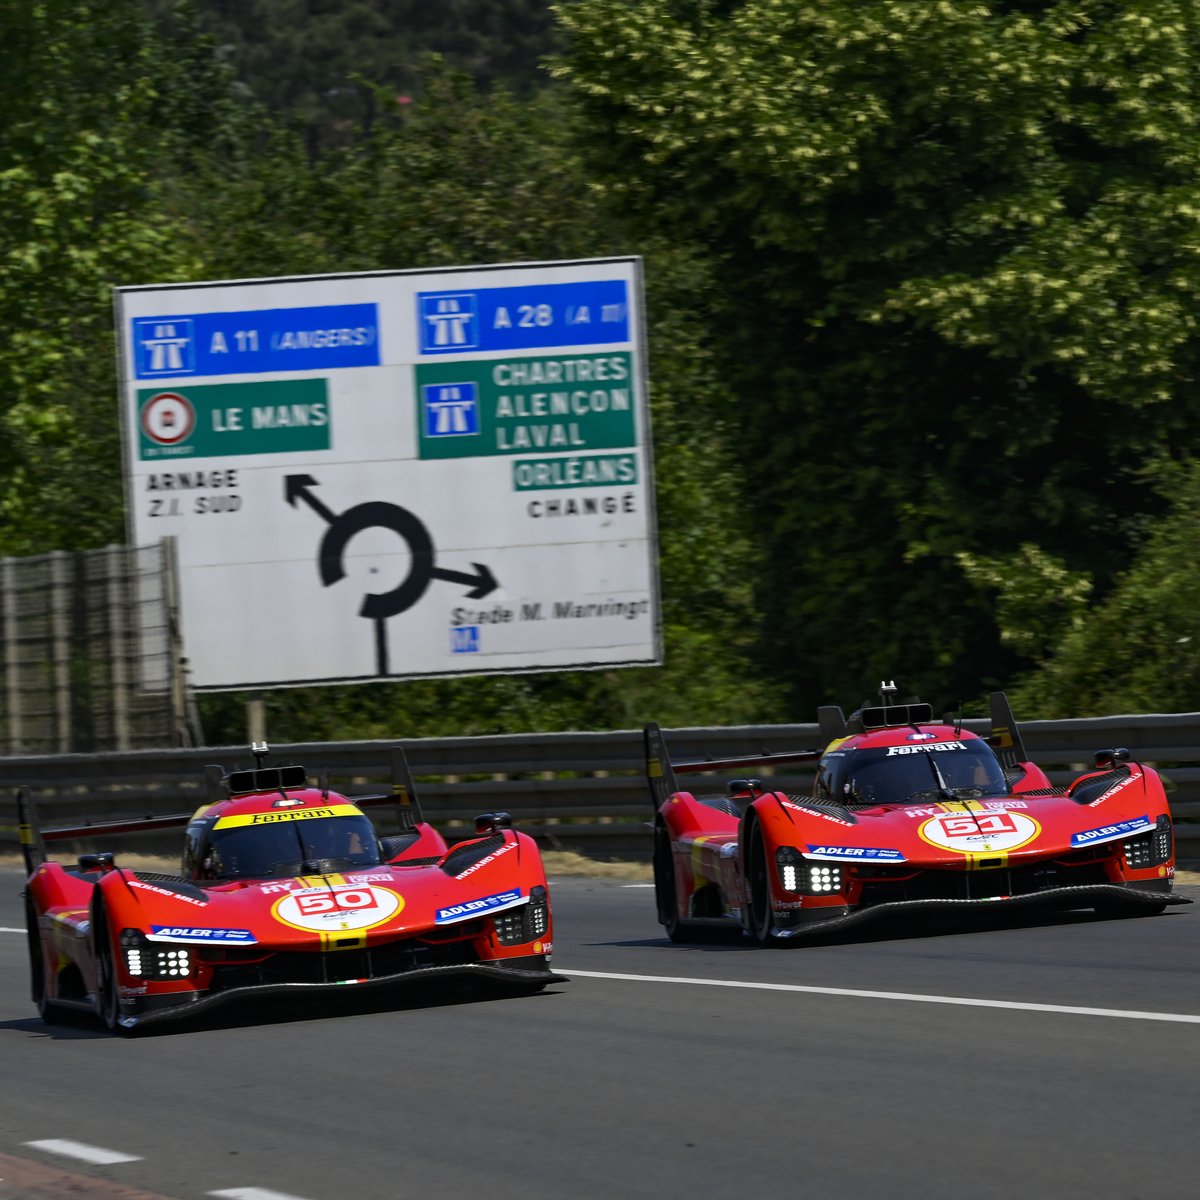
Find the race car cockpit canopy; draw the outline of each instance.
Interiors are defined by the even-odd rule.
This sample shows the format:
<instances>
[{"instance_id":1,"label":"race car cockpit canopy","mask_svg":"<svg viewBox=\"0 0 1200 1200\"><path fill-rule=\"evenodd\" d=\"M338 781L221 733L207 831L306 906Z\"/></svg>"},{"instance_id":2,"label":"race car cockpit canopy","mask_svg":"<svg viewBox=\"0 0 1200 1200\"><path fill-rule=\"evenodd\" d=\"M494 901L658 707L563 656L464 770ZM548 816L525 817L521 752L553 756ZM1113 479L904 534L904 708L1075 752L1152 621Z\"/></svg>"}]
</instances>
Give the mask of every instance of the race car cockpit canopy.
<instances>
[{"instance_id":1,"label":"race car cockpit canopy","mask_svg":"<svg viewBox=\"0 0 1200 1200\"><path fill-rule=\"evenodd\" d=\"M834 749L822 757L816 787L821 796L847 805L865 805L915 803L943 800L965 800L1006 795L1008 790L1003 770L989 744L967 731L936 728L916 731L900 744L881 744L884 739L866 737L863 744Z\"/></svg>"},{"instance_id":2,"label":"race car cockpit canopy","mask_svg":"<svg viewBox=\"0 0 1200 1200\"><path fill-rule=\"evenodd\" d=\"M186 827L183 856L183 875L198 880L289 877L380 865L381 857L374 829L368 818L352 804L343 802L303 809L297 799L296 808L267 813L230 811L196 818Z\"/></svg>"}]
</instances>

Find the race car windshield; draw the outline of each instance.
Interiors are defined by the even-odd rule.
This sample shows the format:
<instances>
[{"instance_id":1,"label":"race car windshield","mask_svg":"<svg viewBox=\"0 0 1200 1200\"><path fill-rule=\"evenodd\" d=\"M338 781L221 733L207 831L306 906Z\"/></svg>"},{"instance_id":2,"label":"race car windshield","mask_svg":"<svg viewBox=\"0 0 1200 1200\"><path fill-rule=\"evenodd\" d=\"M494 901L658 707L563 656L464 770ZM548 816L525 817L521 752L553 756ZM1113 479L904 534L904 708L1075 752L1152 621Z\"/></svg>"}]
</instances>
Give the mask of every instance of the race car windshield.
<instances>
[{"instance_id":1,"label":"race car windshield","mask_svg":"<svg viewBox=\"0 0 1200 1200\"><path fill-rule=\"evenodd\" d=\"M849 754L844 765L844 798L851 803L868 804L908 803L949 798L968 799L1006 795L1008 790L1001 766L989 747L978 741L906 745L856 750Z\"/></svg>"},{"instance_id":2,"label":"race car windshield","mask_svg":"<svg viewBox=\"0 0 1200 1200\"><path fill-rule=\"evenodd\" d=\"M379 865L381 861L373 827L365 816L353 815L303 820L292 820L266 825L213 828L205 856L203 874L209 878L283 877Z\"/></svg>"}]
</instances>

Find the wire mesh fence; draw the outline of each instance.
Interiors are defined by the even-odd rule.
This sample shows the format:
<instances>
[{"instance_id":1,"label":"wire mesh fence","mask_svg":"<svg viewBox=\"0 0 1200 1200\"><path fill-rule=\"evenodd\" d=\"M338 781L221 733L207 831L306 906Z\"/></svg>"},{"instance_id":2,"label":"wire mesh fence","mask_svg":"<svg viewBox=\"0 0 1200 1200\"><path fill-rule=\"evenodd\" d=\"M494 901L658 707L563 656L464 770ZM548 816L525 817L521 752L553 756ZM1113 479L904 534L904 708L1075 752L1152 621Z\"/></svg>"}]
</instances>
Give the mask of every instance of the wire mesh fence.
<instances>
[{"instance_id":1,"label":"wire mesh fence","mask_svg":"<svg viewBox=\"0 0 1200 1200\"><path fill-rule=\"evenodd\" d=\"M142 547L112 546L93 551L57 552L29 558L0 560L0 752L8 754L72 753L193 745L199 741L195 710L184 677L178 630L173 543L168 540Z\"/></svg>"}]
</instances>

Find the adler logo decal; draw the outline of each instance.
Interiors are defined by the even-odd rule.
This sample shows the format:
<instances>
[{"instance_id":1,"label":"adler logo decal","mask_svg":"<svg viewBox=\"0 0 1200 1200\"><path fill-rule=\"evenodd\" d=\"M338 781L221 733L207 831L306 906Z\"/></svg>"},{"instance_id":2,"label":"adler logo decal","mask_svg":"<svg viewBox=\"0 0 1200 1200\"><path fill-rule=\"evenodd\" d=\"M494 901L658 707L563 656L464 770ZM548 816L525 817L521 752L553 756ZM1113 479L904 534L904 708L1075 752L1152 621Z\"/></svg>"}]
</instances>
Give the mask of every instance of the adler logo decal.
<instances>
[{"instance_id":1,"label":"adler logo decal","mask_svg":"<svg viewBox=\"0 0 1200 1200\"><path fill-rule=\"evenodd\" d=\"M436 924L445 924L469 919L481 914L501 911L528 902L528 898L523 896L518 888L443 908L438 910L435 920Z\"/></svg>"},{"instance_id":2,"label":"adler logo decal","mask_svg":"<svg viewBox=\"0 0 1200 1200\"><path fill-rule=\"evenodd\" d=\"M839 860L904 861L904 855L896 848L851 847L809 844L806 857L830 860Z\"/></svg>"},{"instance_id":3,"label":"adler logo decal","mask_svg":"<svg viewBox=\"0 0 1200 1200\"><path fill-rule=\"evenodd\" d=\"M1073 834L1071 840L1072 846L1081 846L1095 844L1153 830L1156 826L1144 815L1136 818Z\"/></svg>"},{"instance_id":4,"label":"adler logo decal","mask_svg":"<svg viewBox=\"0 0 1200 1200\"><path fill-rule=\"evenodd\" d=\"M152 931L146 939L153 942L178 942L220 944L256 944L256 938L250 930L195 927L152 925Z\"/></svg>"}]
</instances>

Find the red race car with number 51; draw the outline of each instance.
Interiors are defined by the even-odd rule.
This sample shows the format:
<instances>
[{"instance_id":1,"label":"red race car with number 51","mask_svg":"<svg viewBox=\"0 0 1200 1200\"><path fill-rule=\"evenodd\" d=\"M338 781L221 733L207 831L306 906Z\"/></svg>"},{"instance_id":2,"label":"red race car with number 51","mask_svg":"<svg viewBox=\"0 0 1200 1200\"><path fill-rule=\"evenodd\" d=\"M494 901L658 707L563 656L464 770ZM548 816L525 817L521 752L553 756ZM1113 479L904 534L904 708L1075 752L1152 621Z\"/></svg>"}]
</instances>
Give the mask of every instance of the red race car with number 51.
<instances>
[{"instance_id":1,"label":"red race car with number 51","mask_svg":"<svg viewBox=\"0 0 1200 1200\"><path fill-rule=\"evenodd\" d=\"M886 913L1025 908L1089 908L1108 916L1145 915L1191 901L1171 894L1175 865L1172 819L1160 775L1119 748L1096 753L1095 769L1058 788L1028 758L1004 693L991 694L991 732L982 738L954 720L935 721L928 703L893 704L894 685L886 684L880 706L864 707L847 718L833 705L819 711L825 749L673 764L662 731L653 723L645 728L648 780L655 807L654 875L659 920L673 941L696 941L744 931L763 946L841 930ZM675 778L683 774L811 762L816 772L811 794L790 794L756 778L733 779L717 795L684 790Z\"/></svg>"},{"instance_id":2,"label":"red race car with number 51","mask_svg":"<svg viewBox=\"0 0 1200 1200\"><path fill-rule=\"evenodd\" d=\"M263 767L266 746L256 745L256 768L224 774L219 766L208 768L209 802L193 814L42 831L29 792L18 794L22 842L29 878L24 892L33 999L44 1020L51 1023L72 1010L97 1013L110 1030L128 1031L148 1023L185 1017L250 996L294 997L315 992L400 985L428 979L458 979L513 993L531 993L564 978L549 971L553 937L549 891L538 848L532 838L513 830L506 813L485 814L476 820L474 834L451 846L423 818L402 749L392 748L393 793L350 797L310 785L303 766ZM121 867L110 852L83 853L75 866L47 860L46 843L173 827L184 828L182 870L174 874ZM363 810L378 805L396 806L400 832L380 839Z\"/></svg>"}]
</instances>

